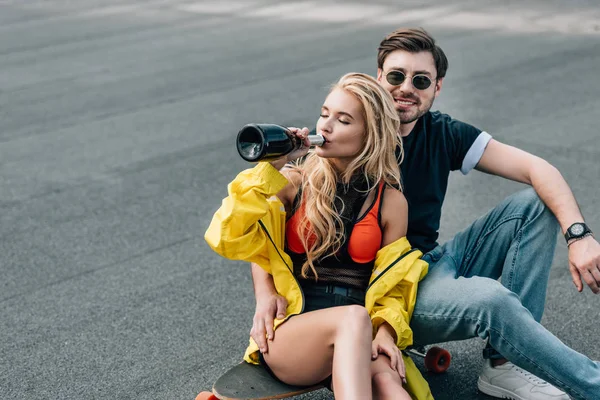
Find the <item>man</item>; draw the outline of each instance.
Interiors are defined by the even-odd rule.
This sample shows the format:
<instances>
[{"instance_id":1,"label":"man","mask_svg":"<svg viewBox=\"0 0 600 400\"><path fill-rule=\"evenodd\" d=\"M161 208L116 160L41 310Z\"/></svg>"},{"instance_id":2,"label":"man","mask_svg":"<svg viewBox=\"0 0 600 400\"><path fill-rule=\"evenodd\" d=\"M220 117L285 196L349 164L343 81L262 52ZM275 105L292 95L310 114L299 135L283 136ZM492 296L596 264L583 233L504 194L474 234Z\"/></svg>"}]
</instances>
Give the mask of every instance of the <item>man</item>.
<instances>
[{"instance_id":1,"label":"man","mask_svg":"<svg viewBox=\"0 0 600 400\"><path fill-rule=\"evenodd\" d=\"M420 29L405 29L392 32L379 46L377 79L392 95L402 123L400 134L403 138L405 154L401 167L405 195L409 203L408 240L425 253L423 259L430 263L429 273L419 285L417 301L411 321L415 344L426 344L480 337L489 341L484 353L485 362L477 384L481 391L494 397L522 399L569 399L559 387L575 398L600 400L600 365L566 346L539 323L543 312L547 285L559 226L568 244L570 271L577 290L582 291L584 281L596 295L600 290L600 245L586 225L571 191L558 170L542 159L493 139L488 133L438 112L430 112L434 100L440 93L448 65L447 57L428 33ZM450 171L460 170L465 174L475 169L527 184L533 187L509 197L447 243L437 245L439 223ZM272 318L281 318L285 311L285 301L275 293L272 282L259 266L252 266L257 305L252 334L263 351L269 350L264 332L272 338Z\"/></svg>"}]
</instances>

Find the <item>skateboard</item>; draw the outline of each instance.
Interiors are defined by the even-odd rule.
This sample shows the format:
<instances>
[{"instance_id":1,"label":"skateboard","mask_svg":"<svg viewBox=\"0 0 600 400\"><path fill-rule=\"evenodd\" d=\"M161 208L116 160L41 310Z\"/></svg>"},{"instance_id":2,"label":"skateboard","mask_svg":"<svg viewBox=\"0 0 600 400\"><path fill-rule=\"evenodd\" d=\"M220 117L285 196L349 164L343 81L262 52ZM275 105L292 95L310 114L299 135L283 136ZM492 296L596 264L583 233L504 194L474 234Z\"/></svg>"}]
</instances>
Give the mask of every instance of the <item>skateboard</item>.
<instances>
[{"instance_id":1,"label":"skateboard","mask_svg":"<svg viewBox=\"0 0 600 400\"><path fill-rule=\"evenodd\" d=\"M214 384L211 392L206 391L199 393L195 400L257 400L280 399L294 396L324 388L323 384L302 387L287 385L274 378L261 366L243 362L226 371ZM423 347L416 347L406 350L412 355L424 358L425 367L429 371L435 373L444 373L450 365L451 355L447 350L434 346L427 350Z\"/></svg>"},{"instance_id":2,"label":"skateboard","mask_svg":"<svg viewBox=\"0 0 600 400\"><path fill-rule=\"evenodd\" d=\"M213 386L212 392L201 392L195 400L256 400L279 399L298 395L323 388L324 386L319 384L312 386L301 387L284 384L273 377L261 366L243 362L230 369L218 379Z\"/></svg>"}]
</instances>

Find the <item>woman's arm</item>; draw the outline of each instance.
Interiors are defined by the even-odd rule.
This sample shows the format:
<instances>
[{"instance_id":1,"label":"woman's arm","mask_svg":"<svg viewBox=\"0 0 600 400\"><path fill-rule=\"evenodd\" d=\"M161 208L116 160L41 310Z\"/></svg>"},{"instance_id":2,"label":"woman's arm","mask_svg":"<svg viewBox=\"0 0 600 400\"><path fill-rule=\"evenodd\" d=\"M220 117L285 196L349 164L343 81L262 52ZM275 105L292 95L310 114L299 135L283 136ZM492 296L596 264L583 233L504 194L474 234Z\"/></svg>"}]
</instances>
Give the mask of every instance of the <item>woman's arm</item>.
<instances>
[{"instance_id":1,"label":"woman's arm","mask_svg":"<svg viewBox=\"0 0 600 400\"><path fill-rule=\"evenodd\" d=\"M214 215L210 225L205 235L205 239L214 251L226 258L254 262L264 267L268 264L268 253L266 249L268 238L258 222L271 212L273 205L268 199L283 190L290 185L287 179L269 163L260 163L253 168L243 171L228 185L228 196L222 201L222 205Z\"/></svg>"},{"instance_id":2,"label":"woman's arm","mask_svg":"<svg viewBox=\"0 0 600 400\"><path fill-rule=\"evenodd\" d=\"M295 198L298 192L298 188L301 183L301 173L297 170L292 169L288 167L283 167L280 171L283 176L285 176L289 183L281 190L277 194L278 199L282 202L285 208L286 212L290 212Z\"/></svg>"},{"instance_id":3,"label":"woman's arm","mask_svg":"<svg viewBox=\"0 0 600 400\"><path fill-rule=\"evenodd\" d=\"M409 326L409 303L411 298L416 291L416 284L410 279L392 278L401 280L397 284L389 289L386 294L376 300L371 313L371 317L378 336L388 336L399 348L403 349L412 342L412 333ZM401 191L387 186L381 212L383 231L383 247L391 244L406 236L408 215L408 205L405 197ZM408 262L412 264L405 267L409 270L413 268L412 261L405 259L401 263ZM405 275L409 275L407 271L395 270ZM404 247L405 252L409 250ZM397 254L398 258L402 254ZM396 268L401 266L396 264Z\"/></svg>"},{"instance_id":4,"label":"woman's arm","mask_svg":"<svg viewBox=\"0 0 600 400\"><path fill-rule=\"evenodd\" d=\"M381 213L383 229L383 238L382 247L394 242L402 237L406 236L408 224L408 204L404 194L400 191L387 185L385 188L385 194Z\"/></svg>"},{"instance_id":5,"label":"woman's arm","mask_svg":"<svg viewBox=\"0 0 600 400\"><path fill-rule=\"evenodd\" d=\"M403 347L406 341L399 337L399 331L405 334L408 327L407 315L405 311L405 304L403 296L394 289L384 296L375 306L372 316L379 324L372 345L372 359L377 358L378 354L385 354L389 357L391 369L396 371L405 384L406 382L406 371L399 344ZM405 197L399 190L387 186L381 212L383 231L382 245L385 246L405 236L407 231L408 207ZM402 323L406 319L406 324Z\"/></svg>"},{"instance_id":6,"label":"woman's arm","mask_svg":"<svg viewBox=\"0 0 600 400\"><path fill-rule=\"evenodd\" d=\"M311 143L307 140L308 128L291 132L303 142L303 146L276 160L269 162L261 162L253 168L242 172L228 186L229 196L223 200L222 205L215 214L205 235L205 239L214 251L228 259L243 260L257 263L268 270L268 252L265 252L266 238L262 228L258 222L268 213L271 206L268 199L275 194L283 204L286 210L290 209L297 191L297 184L294 180L299 179L300 174L283 167L288 163L307 154ZM284 173L291 178L294 183L290 183L286 177L278 171L283 168Z\"/></svg>"}]
</instances>

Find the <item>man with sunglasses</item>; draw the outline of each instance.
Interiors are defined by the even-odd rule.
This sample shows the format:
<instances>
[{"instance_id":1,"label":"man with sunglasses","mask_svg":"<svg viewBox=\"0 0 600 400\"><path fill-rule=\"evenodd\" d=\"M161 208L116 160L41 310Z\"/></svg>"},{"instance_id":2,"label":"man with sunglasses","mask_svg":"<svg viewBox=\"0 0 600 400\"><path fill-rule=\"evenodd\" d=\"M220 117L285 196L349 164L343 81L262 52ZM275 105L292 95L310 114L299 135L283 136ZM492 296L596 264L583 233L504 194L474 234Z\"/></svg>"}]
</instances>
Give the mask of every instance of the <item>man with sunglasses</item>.
<instances>
[{"instance_id":1,"label":"man with sunglasses","mask_svg":"<svg viewBox=\"0 0 600 400\"><path fill-rule=\"evenodd\" d=\"M544 160L493 139L489 134L445 114L429 111L440 92L448 65L447 57L428 33L420 29L402 29L389 34L379 45L377 80L391 93L402 123L401 132L405 155L401 165L404 192L409 204L408 238L413 247L419 248L430 265L428 275L419 284L417 301L411 321L415 345L421 345L480 337L488 341L484 354L484 367L479 376L478 387L482 392L498 398L529 399L569 399L567 395L555 386L580 399L600 399L600 364L569 348L540 324L558 232L561 228L569 247L570 272L577 290L583 291L582 279L596 294L600 292L600 246L585 223L571 191L559 172ZM445 196L450 172L456 170L466 174L474 169L533 186L506 199L451 240L441 245L437 243L442 204ZM272 337L273 317L282 318L285 312L285 300L276 294L271 278L260 267L253 265L252 271L257 302L252 336L263 350L268 350L265 332Z\"/></svg>"},{"instance_id":2,"label":"man with sunglasses","mask_svg":"<svg viewBox=\"0 0 600 400\"><path fill-rule=\"evenodd\" d=\"M415 344L426 344L480 337L488 341L484 354L485 361L477 384L481 391L493 397L523 399L568 399L568 395L545 381L552 382L575 397L585 399L600 398L600 364L570 349L541 325L547 286L555 248L557 230L562 229L568 244L571 276L578 291L583 291L582 278L595 294L600 293L600 245L585 224L572 192L558 170L542 159L493 139L489 134L445 114L430 111L435 98L439 95L448 66L446 55L428 33L420 29L401 29L388 35L379 45L377 79L392 95L402 123L401 132L405 153L401 168L405 195L409 203L408 237L411 244L425 252L424 259L430 263L429 273L421 283L411 323ZM472 168L533 186L506 199L451 240L441 245L437 244L439 224L450 171L459 170L466 175Z\"/></svg>"}]
</instances>

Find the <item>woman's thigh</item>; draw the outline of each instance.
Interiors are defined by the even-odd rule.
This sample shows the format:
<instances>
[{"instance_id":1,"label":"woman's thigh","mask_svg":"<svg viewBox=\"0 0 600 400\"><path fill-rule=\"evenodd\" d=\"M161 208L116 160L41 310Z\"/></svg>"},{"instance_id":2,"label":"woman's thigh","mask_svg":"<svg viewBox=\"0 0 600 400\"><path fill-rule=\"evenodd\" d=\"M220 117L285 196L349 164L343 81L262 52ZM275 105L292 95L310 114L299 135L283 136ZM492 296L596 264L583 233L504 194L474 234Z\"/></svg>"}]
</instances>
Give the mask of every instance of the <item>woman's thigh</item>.
<instances>
[{"instance_id":1,"label":"woman's thigh","mask_svg":"<svg viewBox=\"0 0 600 400\"><path fill-rule=\"evenodd\" d=\"M351 321L363 321L365 331L370 335L370 320L365 308L361 306L340 306L310 312L294 316L276 329L273 340L269 342L268 351L263 356L272 372L281 380L289 384L300 385L311 385L322 381L331 375L333 366L334 342L338 329L350 328Z\"/></svg>"}]
</instances>

